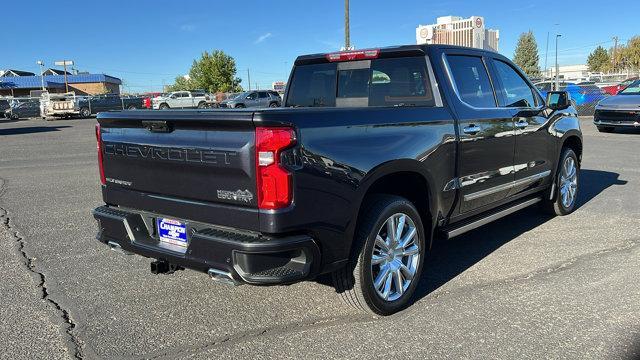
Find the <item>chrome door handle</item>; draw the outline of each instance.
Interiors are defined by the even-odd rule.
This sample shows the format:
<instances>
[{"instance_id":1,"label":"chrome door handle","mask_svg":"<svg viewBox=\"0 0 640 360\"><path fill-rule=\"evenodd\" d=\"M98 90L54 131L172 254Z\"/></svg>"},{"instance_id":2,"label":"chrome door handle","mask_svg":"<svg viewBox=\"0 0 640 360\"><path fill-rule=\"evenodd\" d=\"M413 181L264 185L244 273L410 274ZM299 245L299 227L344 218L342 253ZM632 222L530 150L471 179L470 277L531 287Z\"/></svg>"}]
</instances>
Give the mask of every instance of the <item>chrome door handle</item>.
<instances>
[{"instance_id":1,"label":"chrome door handle","mask_svg":"<svg viewBox=\"0 0 640 360\"><path fill-rule=\"evenodd\" d=\"M515 126L519 128L524 128L528 126L529 124L525 121L519 121L515 123Z\"/></svg>"},{"instance_id":2,"label":"chrome door handle","mask_svg":"<svg viewBox=\"0 0 640 360\"><path fill-rule=\"evenodd\" d=\"M463 132L466 134L474 135L481 131L481 129L479 126L472 124L463 129Z\"/></svg>"}]
</instances>

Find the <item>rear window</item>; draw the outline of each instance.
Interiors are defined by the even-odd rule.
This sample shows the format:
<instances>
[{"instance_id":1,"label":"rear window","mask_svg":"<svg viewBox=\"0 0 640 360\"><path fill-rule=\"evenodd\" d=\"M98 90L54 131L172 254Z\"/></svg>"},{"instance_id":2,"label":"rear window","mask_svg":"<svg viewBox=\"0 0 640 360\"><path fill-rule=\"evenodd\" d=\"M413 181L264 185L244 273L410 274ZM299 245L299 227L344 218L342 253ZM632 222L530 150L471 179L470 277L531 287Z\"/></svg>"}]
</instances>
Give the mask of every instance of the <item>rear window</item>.
<instances>
[{"instance_id":1,"label":"rear window","mask_svg":"<svg viewBox=\"0 0 640 360\"><path fill-rule=\"evenodd\" d=\"M346 62L302 65L295 68L288 95L286 106L301 107L326 107L375 106L434 106L435 102L431 88L424 57L407 57Z\"/></svg>"}]
</instances>

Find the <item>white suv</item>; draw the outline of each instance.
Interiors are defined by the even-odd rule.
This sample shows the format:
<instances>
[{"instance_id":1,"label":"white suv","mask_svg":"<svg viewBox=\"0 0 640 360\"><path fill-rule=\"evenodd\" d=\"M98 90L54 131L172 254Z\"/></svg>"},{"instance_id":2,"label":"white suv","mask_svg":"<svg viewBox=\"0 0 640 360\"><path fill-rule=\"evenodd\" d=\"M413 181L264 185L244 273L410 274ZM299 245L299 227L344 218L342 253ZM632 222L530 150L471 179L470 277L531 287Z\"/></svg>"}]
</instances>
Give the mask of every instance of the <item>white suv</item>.
<instances>
[{"instance_id":1,"label":"white suv","mask_svg":"<svg viewBox=\"0 0 640 360\"><path fill-rule=\"evenodd\" d=\"M203 91L174 91L165 96L160 96L152 99L152 105L153 109L166 109L175 108L179 109L192 108L205 108L209 107L211 97Z\"/></svg>"}]
</instances>

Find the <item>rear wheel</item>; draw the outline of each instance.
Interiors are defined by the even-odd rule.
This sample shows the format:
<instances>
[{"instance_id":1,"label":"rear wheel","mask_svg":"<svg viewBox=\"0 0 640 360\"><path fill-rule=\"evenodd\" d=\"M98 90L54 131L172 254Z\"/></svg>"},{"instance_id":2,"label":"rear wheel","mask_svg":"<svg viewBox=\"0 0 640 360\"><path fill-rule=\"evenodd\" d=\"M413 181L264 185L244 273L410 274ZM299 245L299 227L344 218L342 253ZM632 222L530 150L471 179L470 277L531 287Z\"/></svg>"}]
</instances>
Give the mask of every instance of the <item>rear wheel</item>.
<instances>
[{"instance_id":1,"label":"rear wheel","mask_svg":"<svg viewBox=\"0 0 640 360\"><path fill-rule=\"evenodd\" d=\"M333 273L333 280L337 291L341 294L343 301L361 311L379 315L389 315L401 310L409 305L419 281L425 254L425 236L420 216L414 205L405 198L389 195L375 195L366 201L354 239L352 256L348 265L344 268Z\"/></svg>"},{"instance_id":2,"label":"rear wheel","mask_svg":"<svg viewBox=\"0 0 640 360\"><path fill-rule=\"evenodd\" d=\"M131 105L126 109L131 110L135 110L138 108L134 105Z\"/></svg>"},{"instance_id":3,"label":"rear wheel","mask_svg":"<svg viewBox=\"0 0 640 360\"><path fill-rule=\"evenodd\" d=\"M599 132L610 133L614 131L614 129L613 127L603 126L597 126L597 128Z\"/></svg>"},{"instance_id":4,"label":"rear wheel","mask_svg":"<svg viewBox=\"0 0 640 360\"><path fill-rule=\"evenodd\" d=\"M14 113L12 113L10 117L13 120L17 120L19 119L19 115Z\"/></svg>"},{"instance_id":5,"label":"rear wheel","mask_svg":"<svg viewBox=\"0 0 640 360\"><path fill-rule=\"evenodd\" d=\"M84 107L80 109L80 115L82 118L86 118L90 117L91 113L89 109L90 108Z\"/></svg>"},{"instance_id":6,"label":"rear wheel","mask_svg":"<svg viewBox=\"0 0 640 360\"><path fill-rule=\"evenodd\" d=\"M278 103L274 102L275 103L272 103L268 106L271 108L275 108L279 107Z\"/></svg>"},{"instance_id":7,"label":"rear wheel","mask_svg":"<svg viewBox=\"0 0 640 360\"><path fill-rule=\"evenodd\" d=\"M236 103L235 108L245 108L245 105L243 104L237 104Z\"/></svg>"},{"instance_id":8,"label":"rear wheel","mask_svg":"<svg viewBox=\"0 0 640 360\"><path fill-rule=\"evenodd\" d=\"M202 102L198 103L197 107L198 109L202 109L206 108L206 104L203 100Z\"/></svg>"},{"instance_id":9,"label":"rear wheel","mask_svg":"<svg viewBox=\"0 0 640 360\"><path fill-rule=\"evenodd\" d=\"M543 205L546 211L553 215L560 216L567 215L574 211L576 205L579 186L579 177L580 169L578 160L574 151L569 148L564 148L560 160L555 180L554 192L551 200L547 199Z\"/></svg>"}]
</instances>

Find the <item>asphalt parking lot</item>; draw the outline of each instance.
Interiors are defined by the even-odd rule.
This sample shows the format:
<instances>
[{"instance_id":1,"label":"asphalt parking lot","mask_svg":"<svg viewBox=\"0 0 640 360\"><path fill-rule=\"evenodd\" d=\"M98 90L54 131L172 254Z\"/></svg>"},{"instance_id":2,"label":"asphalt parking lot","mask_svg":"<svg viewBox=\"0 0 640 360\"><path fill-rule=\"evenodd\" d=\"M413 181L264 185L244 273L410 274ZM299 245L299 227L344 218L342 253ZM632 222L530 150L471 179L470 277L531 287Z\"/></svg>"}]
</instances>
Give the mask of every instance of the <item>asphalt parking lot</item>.
<instances>
[{"instance_id":1,"label":"asphalt parking lot","mask_svg":"<svg viewBox=\"0 0 640 360\"><path fill-rule=\"evenodd\" d=\"M155 358L207 359L212 358L435 358L523 359L558 358L601 359L640 359L640 132L600 134L586 117L582 120L585 142L578 211L568 217L550 218L530 208L448 242L437 243L430 253L416 303L406 311L387 318L374 319L358 314L340 303L333 288L316 281L284 287L229 287L211 282L206 275L186 270L172 275L151 275L147 258L116 254L94 240L96 227L90 211L101 202L95 152L94 119L44 122L40 120L0 121L0 249L1 293L0 358Z\"/></svg>"}]
</instances>

